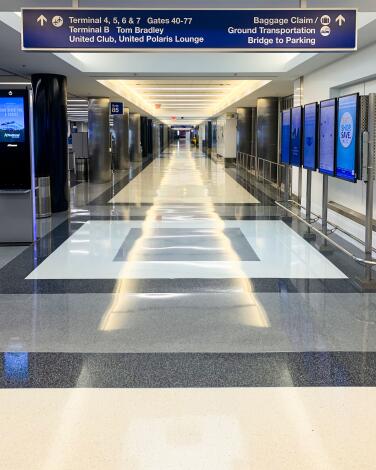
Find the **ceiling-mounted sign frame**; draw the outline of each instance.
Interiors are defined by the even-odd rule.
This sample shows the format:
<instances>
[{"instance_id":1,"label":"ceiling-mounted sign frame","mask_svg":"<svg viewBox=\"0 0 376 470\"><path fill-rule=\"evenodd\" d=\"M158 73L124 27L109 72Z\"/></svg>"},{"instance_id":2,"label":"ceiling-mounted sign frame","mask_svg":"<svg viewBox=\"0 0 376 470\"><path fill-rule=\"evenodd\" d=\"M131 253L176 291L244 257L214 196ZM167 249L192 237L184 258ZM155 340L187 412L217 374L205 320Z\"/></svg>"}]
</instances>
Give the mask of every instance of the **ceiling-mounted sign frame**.
<instances>
[{"instance_id":1,"label":"ceiling-mounted sign frame","mask_svg":"<svg viewBox=\"0 0 376 470\"><path fill-rule=\"evenodd\" d=\"M334 52L352 51L357 49L357 8L253 9L143 9L129 8L125 9L81 8L22 8L22 50L29 51L104 52L109 51L166 51L263 52L267 51L280 52Z\"/></svg>"}]
</instances>

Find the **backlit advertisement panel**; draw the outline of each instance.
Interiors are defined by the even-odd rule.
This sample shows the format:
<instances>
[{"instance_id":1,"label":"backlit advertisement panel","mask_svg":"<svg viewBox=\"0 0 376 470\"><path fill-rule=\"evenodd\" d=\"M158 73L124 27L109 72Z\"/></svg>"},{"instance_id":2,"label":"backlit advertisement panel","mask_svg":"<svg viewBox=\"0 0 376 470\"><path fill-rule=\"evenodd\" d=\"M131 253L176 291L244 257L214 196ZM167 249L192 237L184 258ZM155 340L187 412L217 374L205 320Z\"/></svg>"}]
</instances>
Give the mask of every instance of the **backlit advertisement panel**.
<instances>
[{"instance_id":1,"label":"backlit advertisement panel","mask_svg":"<svg viewBox=\"0 0 376 470\"><path fill-rule=\"evenodd\" d=\"M281 144L281 162L285 164L290 164L290 151L291 129L291 110L289 109L282 112L282 121Z\"/></svg>"},{"instance_id":2,"label":"backlit advertisement panel","mask_svg":"<svg viewBox=\"0 0 376 470\"><path fill-rule=\"evenodd\" d=\"M335 159L335 148L336 140L335 142L336 130L336 100L332 99L320 102L320 133L319 156L319 172L332 176L334 175Z\"/></svg>"},{"instance_id":3,"label":"backlit advertisement panel","mask_svg":"<svg viewBox=\"0 0 376 470\"><path fill-rule=\"evenodd\" d=\"M302 141L302 107L296 107L292 109L291 116L291 146L290 161L291 165L296 166L301 166Z\"/></svg>"},{"instance_id":4,"label":"backlit advertisement panel","mask_svg":"<svg viewBox=\"0 0 376 470\"><path fill-rule=\"evenodd\" d=\"M304 108L303 133L303 164L304 168L315 171L317 167L317 121L318 107L316 102L311 104L307 104Z\"/></svg>"},{"instance_id":5,"label":"backlit advertisement panel","mask_svg":"<svg viewBox=\"0 0 376 470\"><path fill-rule=\"evenodd\" d=\"M337 142L336 163L336 176L339 178L354 182L356 181L357 175L357 156L358 158L357 143L358 115L358 94L338 98Z\"/></svg>"}]
</instances>

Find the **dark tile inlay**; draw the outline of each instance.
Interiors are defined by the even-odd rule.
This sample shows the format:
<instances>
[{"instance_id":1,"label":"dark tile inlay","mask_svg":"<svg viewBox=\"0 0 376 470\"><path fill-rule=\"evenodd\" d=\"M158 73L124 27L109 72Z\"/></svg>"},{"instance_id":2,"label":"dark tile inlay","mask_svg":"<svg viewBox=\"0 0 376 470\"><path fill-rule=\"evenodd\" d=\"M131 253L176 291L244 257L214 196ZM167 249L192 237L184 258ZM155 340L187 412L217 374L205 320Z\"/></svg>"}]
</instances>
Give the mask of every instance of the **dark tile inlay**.
<instances>
[{"instance_id":1,"label":"dark tile inlay","mask_svg":"<svg viewBox=\"0 0 376 470\"><path fill-rule=\"evenodd\" d=\"M0 362L0 388L159 388L240 387L349 387L376 386L376 352L346 352L306 352L304 353L268 353L248 354L184 353L98 354L54 353L3 353Z\"/></svg>"},{"instance_id":2,"label":"dark tile inlay","mask_svg":"<svg viewBox=\"0 0 376 470\"><path fill-rule=\"evenodd\" d=\"M206 228L156 228L146 235L143 235L143 229L131 228L124 242L115 257L113 261L127 261L130 252L138 240L139 254L138 261L185 261L189 260L202 261L229 261L229 244L241 261L259 261L258 257L239 228L227 228L220 232L214 229Z\"/></svg>"}]
</instances>

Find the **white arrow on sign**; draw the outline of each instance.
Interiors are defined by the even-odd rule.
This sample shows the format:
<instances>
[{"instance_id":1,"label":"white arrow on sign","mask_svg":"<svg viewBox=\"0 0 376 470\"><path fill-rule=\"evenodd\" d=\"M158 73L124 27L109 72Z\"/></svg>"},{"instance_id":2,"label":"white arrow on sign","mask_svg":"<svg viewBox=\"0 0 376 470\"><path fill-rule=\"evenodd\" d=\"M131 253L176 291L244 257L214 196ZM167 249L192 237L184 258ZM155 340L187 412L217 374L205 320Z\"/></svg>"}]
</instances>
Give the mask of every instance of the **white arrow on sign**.
<instances>
[{"instance_id":1,"label":"white arrow on sign","mask_svg":"<svg viewBox=\"0 0 376 470\"><path fill-rule=\"evenodd\" d=\"M37 20L38 24L39 22L42 27L43 27L45 22L47 22L47 19L43 14L39 16Z\"/></svg>"},{"instance_id":2,"label":"white arrow on sign","mask_svg":"<svg viewBox=\"0 0 376 470\"><path fill-rule=\"evenodd\" d=\"M346 20L343 16L343 15L340 14L336 19L335 21L338 22L339 26L343 26L341 25L346 22Z\"/></svg>"}]
</instances>

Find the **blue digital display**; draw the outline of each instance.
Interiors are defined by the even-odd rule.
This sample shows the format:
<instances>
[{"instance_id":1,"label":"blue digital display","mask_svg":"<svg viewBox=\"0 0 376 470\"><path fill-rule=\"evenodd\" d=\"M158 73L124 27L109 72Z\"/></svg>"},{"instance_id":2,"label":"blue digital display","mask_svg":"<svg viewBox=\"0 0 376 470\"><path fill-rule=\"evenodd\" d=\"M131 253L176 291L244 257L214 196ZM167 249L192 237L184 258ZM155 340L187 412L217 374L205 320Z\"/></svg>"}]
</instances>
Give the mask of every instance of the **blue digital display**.
<instances>
[{"instance_id":1,"label":"blue digital display","mask_svg":"<svg viewBox=\"0 0 376 470\"><path fill-rule=\"evenodd\" d=\"M23 97L13 97L0 97L0 143L23 143L25 140L25 126L24 103Z\"/></svg>"},{"instance_id":2,"label":"blue digital display","mask_svg":"<svg viewBox=\"0 0 376 470\"><path fill-rule=\"evenodd\" d=\"M292 109L291 116L291 146L290 163L295 166L301 166L302 139L302 107L296 107Z\"/></svg>"},{"instance_id":3,"label":"blue digital display","mask_svg":"<svg viewBox=\"0 0 376 470\"><path fill-rule=\"evenodd\" d=\"M291 130L291 110L289 109L282 112L282 121L281 144L281 162L285 164L290 164L290 152Z\"/></svg>"},{"instance_id":4,"label":"blue digital display","mask_svg":"<svg viewBox=\"0 0 376 470\"><path fill-rule=\"evenodd\" d=\"M358 109L358 94L338 98L337 142L336 167L336 176L349 181L355 182L357 178L356 172L357 168L357 158L358 154L357 149L358 110Z\"/></svg>"},{"instance_id":5,"label":"blue digital display","mask_svg":"<svg viewBox=\"0 0 376 470\"><path fill-rule=\"evenodd\" d=\"M336 110L336 99L330 99L320 103L320 134L319 157L319 171L325 174L332 176L334 175L335 145L335 138L336 130L335 126Z\"/></svg>"},{"instance_id":6,"label":"blue digital display","mask_svg":"<svg viewBox=\"0 0 376 470\"><path fill-rule=\"evenodd\" d=\"M317 148L317 104L315 103L305 105L304 110L303 139L304 140L303 149L303 164L304 168L315 171L317 164L316 160Z\"/></svg>"}]
</instances>

